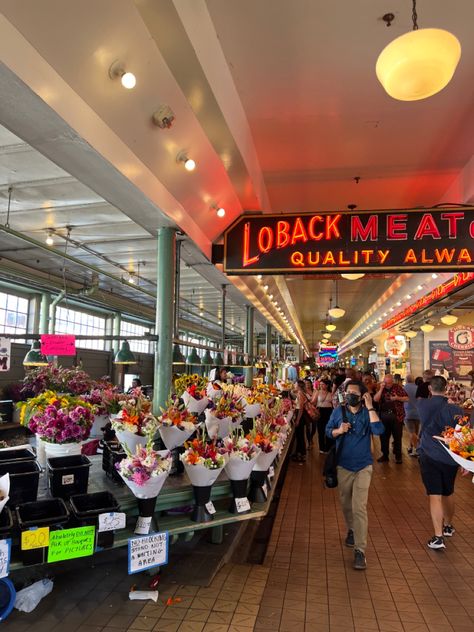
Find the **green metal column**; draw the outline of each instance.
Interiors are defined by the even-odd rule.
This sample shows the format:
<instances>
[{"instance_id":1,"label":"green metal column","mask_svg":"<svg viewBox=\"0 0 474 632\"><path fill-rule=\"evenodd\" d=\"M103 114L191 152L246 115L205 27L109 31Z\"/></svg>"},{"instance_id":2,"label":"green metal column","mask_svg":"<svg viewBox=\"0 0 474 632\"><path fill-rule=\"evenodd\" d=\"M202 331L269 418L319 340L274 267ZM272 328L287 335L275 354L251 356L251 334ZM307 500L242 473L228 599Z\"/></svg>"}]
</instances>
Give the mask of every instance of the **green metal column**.
<instances>
[{"instance_id":1,"label":"green metal column","mask_svg":"<svg viewBox=\"0 0 474 632\"><path fill-rule=\"evenodd\" d=\"M158 229L157 248L157 287L156 310L156 321L155 332L158 337L155 350L153 410L156 415L160 412L160 407L164 407L169 396L172 382L173 325L175 268L176 232L174 228L165 227Z\"/></svg>"},{"instance_id":2,"label":"green metal column","mask_svg":"<svg viewBox=\"0 0 474 632\"><path fill-rule=\"evenodd\" d=\"M245 384L247 387L251 387L253 382L253 364L254 348L253 350L254 342L253 336L254 330L254 307L249 305L246 306L247 313L246 324L245 351L249 356L250 367L245 368Z\"/></svg>"},{"instance_id":3,"label":"green metal column","mask_svg":"<svg viewBox=\"0 0 474 632\"><path fill-rule=\"evenodd\" d=\"M273 383L272 368L271 370L272 362L272 327L270 323L266 323L266 358L270 365L267 369L267 375L268 383L271 384Z\"/></svg>"},{"instance_id":4,"label":"green metal column","mask_svg":"<svg viewBox=\"0 0 474 632\"><path fill-rule=\"evenodd\" d=\"M122 313L118 312L114 314L113 321L113 336L120 336L121 322L121 314ZM120 340L113 340L112 347L114 356L117 354L120 348L121 342Z\"/></svg>"},{"instance_id":5,"label":"green metal column","mask_svg":"<svg viewBox=\"0 0 474 632\"><path fill-rule=\"evenodd\" d=\"M51 295L47 293L43 293L41 297L40 311L39 330L39 334L47 334L49 327L50 308L51 300Z\"/></svg>"}]
</instances>

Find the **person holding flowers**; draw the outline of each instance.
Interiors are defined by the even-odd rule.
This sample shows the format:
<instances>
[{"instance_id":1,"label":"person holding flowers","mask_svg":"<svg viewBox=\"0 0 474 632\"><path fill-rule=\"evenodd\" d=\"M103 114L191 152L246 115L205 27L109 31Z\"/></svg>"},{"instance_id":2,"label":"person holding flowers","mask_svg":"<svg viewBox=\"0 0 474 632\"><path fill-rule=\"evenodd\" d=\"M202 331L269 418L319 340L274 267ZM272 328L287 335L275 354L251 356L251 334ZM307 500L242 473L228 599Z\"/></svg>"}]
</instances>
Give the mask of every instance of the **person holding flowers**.
<instances>
[{"instance_id":1,"label":"person holding flowers","mask_svg":"<svg viewBox=\"0 0 474 632\"><path fill-rule=\"evenodd\" d=\"M449 403L446 397L447 381L443 376L433 376L428 386L431 397L418 400L418 409L421 427L418 451L422 480L429 498L430 513L434 531L433 537L428 541L427 546L432 549L438 550L446 548L445 538L454 536L455 531L453 521L455 508L453 495L458 466L434 437L441 434L446 427L455 428L457 417L462 416L463 412L459 406Z\"/></svg>"}]
</instances>

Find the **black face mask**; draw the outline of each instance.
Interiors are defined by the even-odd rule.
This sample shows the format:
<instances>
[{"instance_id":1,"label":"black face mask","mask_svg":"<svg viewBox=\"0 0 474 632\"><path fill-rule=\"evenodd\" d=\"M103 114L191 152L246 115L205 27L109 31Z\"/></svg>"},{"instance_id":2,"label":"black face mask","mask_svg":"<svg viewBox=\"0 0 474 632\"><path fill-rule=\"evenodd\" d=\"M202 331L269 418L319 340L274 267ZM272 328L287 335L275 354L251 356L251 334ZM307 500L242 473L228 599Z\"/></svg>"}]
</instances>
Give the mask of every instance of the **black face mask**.
<instances>
[{"instance_id":1,"label":"black face mask","mask_svg":"<svg viewBox=\"0 0 474 632\"><path fill-rule=\"evenodd\" d=\"M346 401L348 405L354 407L358 406L361 400L360 396L354 393L349 393L347 394L346 395Z\"/></svg>"}]
</instances>

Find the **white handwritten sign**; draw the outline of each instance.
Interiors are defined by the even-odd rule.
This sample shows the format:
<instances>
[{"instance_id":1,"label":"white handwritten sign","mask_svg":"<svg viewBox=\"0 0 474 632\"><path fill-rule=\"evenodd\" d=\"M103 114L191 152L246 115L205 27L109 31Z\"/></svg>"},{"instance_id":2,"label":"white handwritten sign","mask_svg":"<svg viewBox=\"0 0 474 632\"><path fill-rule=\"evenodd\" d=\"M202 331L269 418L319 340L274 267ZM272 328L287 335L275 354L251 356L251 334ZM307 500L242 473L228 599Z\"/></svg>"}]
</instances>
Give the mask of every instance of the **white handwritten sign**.
<instances>
[{"instance_id":1,"label":"white handwritten sign","mask_svg":"<svg viewBox=\"0 0 474 632\"><path fill-rule=\"evenodd\" d=\"M167 564L168 560L168 546L169 536L168 532L162 532L149 535L128 539L128 573L133 574L157 566Z\"/></svg>"},{"instance_id":2,"label":"white handwritten sign","mask_svg":"<svg viewBox=\"0 0 474 632\"><path fill-rule=\"evenodd\" d=\"M6 338L0 338L0 371L5 372L10 371L11 355L11 340Z\"/></svg>"},{"instance_id":3,"label":"white handwritten sign","mask_svg":"<svg viewBox=\"0 0 474 632\"><path fill-rule=\"evenodd\" d=\"M107 513L99 514L99 520L98 531L102 532L125 528L126 524L126 514L119 512L111 512Z\"/></svg>"},{"instance_id":4,"label":"white handwritten sign","mask_svg":"<svg viewBox=\"0 0 474 632\"><path fill-rule=\"evenodd\" d=\"M146 517L138 516L137 521L134 532L139 535L145 535L149 533L151 524L152 517Z\"/></svg>"},{"instance_id":5,"label":"white handwritten sign","mask_svg":"<svg viewBox=\"0 0 474 632\"><path fill-rule=\"evenodd\" d=\"M268 494L268 488L266 482L262 487L263 495L264 493L265 498L267 498Z\"/></svg>"},{"instance_id":6,"label":"white handwritten sign","mask_svg":"<svg viewBox=\"0 0 474 632\"><path fill-rule=\"evenodd\" d=\"M0 578L8 577L9 572L10 561L11 549L11 539L7 539L3 540L0 540Z\"/></svg>"},{"instance_id":7,"label":"white handwritten sign","mask_svg":"<svg viewBox=\"0 0 474 632\"><path fill-rule=\"evenodd\" d=\"M243 497L245 498L235 498L235 502L236 508L238 513L242 513L250 510L250 505L249 501L247 497Z\"/></svg>"},{"instance_id":8,"label":"white handwritten sign","mask_svg":"<svg viewBox=\"0 0 474 632\"><path fill-rule=\"evenodd\" d=\"M209 501L205 506L207 511L211 514L211 515L216 513L216 510L212 501Z\"/></svg>"}]
</instances>

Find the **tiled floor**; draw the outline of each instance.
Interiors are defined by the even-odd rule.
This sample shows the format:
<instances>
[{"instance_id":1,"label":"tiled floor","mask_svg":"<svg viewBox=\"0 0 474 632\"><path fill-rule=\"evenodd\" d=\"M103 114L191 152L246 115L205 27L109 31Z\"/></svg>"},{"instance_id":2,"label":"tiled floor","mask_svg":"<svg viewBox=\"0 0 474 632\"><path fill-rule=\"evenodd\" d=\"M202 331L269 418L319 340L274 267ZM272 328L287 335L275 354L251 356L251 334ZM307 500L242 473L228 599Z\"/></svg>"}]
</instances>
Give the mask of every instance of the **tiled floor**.
<instances>
[{"instance_id":1,"label":"tiled floor","mask_svg":"<svg viewBox=\"0 0 474 632\"><path fill-rule=\"evenodd\" d=\"M456 533L443 553L426 549L426 541L432 536L426 498L420 482L417 461L407 457L402 465L375 464L370 499L369 547L367 552L368 568L366 572L354 571L351 566L353 552L342 545L345 530L337 499L337 490L327 490L322 487L319 454L314 450L305 465L290 463L264 565L239 564L225 565L209 587L185 586L162 581L159 604L127 601L130 579L123 574L121 563L99 582L79 573L72 592L83 596L74 608L66 608L67 596L58 593L42 603L34 615L15 615L10 625L12 632L23 632L32 628L36 632L119 632L145 630L156 632L248 632L252 631L311 632L474 632L474 602L472 596L474 581L474 556L472 542L474 531L474 488L469 477L457 480L457 497ZM170 597L174 600L170 606L165 604Z\"/></svg>"}]
</instances>

